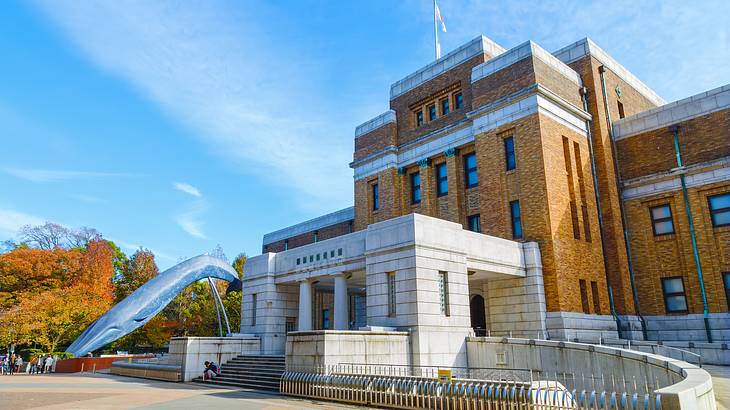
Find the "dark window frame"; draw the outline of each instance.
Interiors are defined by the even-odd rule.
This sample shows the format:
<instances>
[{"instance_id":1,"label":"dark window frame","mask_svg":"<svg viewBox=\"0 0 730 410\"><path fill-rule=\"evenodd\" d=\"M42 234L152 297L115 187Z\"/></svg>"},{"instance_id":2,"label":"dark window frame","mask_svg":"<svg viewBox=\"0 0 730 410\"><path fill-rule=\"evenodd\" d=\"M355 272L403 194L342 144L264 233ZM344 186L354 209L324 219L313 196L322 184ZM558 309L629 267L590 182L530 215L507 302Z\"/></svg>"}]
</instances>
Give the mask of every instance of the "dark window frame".
<instances>
[{"instance_id":1,"label":"dark window frame","mask_svg":"<svg viewBox=\"0 0 730 410\"><path fill-rule=\"evenodd\" d=\"M396 279L395 272L388 272L386 278L387 297L388 307L388 317L395 317L397 313L396 294Z\"/></svg>"},{"instance_id":2,"label":"dark window frame","mask_svg":"<svg viewBox=\"0 0 730 410\"><path fill-rule=\"evenodd\" d=\"M416 126L419 127L423 125L424 123L424 117L423 110L420 110L416 112Z\"/></svg>"},{"instance_id":3,"label":"dark window frame","mask_svg":"<svg viewBox=\"0 0 730 410\"><path fill-rule=\"evenodd\" d=\"M581 300L581 306L583 314L590 314L590 306L588 292L588 287L586 279L579 279L579 284Z\"/></svg>"},{"instance_id":4,"label":"dark window frame","mask_svg":"<svg viewBox=\"0 0 730 410\"><path fill-rule=\"evenodd\" d=\"M372 205L372 210L375 211L379 210L379 183L375 183L371 185Z\"/></svg>"},{"instance_id":5,"label":"dark window frame","mask_svg":"<svg viewBox=\"0 0 730 410\"><path fill-rule=\"evenodd\" d=\"M730 309L730 272L723 272L722 275L722 281L724 286L725 284L725 300L727 303L727 308Z\"/></svg>"},{"instance_id":6,"label":"dark window frame","mask_svg":"<svg viewBox=\"0 0 730 410\"><path fill-rule=\"evenodd\" d=\"M429 122L431 122L437 119L437 117L438 119L436 103L432 104L427 107L428 113Z\"/></svg>"},{"instance_id":7,"label":"dark window frame","mask_svg":"<svg viewBox=\"0 0 730 410\"><path fill-rule=\"evenodd\" d=\"M516 158L514 142L514 138L515 137L511 136L503 139L504 150L505 152L506 170L509 171L516 169Z\"/></svg>"},{"instance_id":8,"label":"dark window frame","mask_svg":"<svg viewBox=\"0 0 730 410\"><path fill-rule=\"evenodd\" d=\"M454 94L454 104L455 110L458 110L462 108L463 106L463 95L460 91L459 93Z\"/></svg>"},{"instance_id":9,"label":"dark window frame","mask_svg":"<svg viewBox=\"0 0 730 410\"><path fill-rule=\"evenodd\" d=\"M619 114L619 119L621 119L625 118L625 114L624 107L623 103L621 101L617 101L617 105Z\"/></svg>"},{"instance_id":10,"label":"dark window frame","mask_svg":"<svg viewBox=\"0 0 730 410\"><path fill-rule=\"evenodd\" d=\"M436 180L436 187L437 197L442 197L448 195L449 192L448 187L448 172L447 165L444 161L444 163L437 164L434 168L435 168ZM443 182L445 185L445 190L442 186ZM444 171L442 176L441 173L442 169Z\"/></svg>"},{"instance_id":11,"label":"dark window frame","mask_svg":"<svg viewBox=\"0 0 730 410\"><path fill-rule=\"evenodd\" d=\"M708 206L710 213L712 225L714 227L719 227L730 226L730 223L717 224L715 219L715 215L727 212L730 213L730 207L721 208L717 209L713 209L712 203L712 199L715 198L725 196L730 196L730 192L720 193L722 194L711 195L707 197Z\"/></svg>"},{"instance_id":12,"label":"dark window frame","mask_svg":"<svg viewBox=\"0 0 730 410\"><path fill-rule=\"evenodd\" d=\"M477 187L479 181L477 170L477 165L476 154L473 152L463 155L462 159L464 168L464 184L466 189ZM475 182L470 184L469 179L469 175L473 173L475 176ZM468 158L474 158L474 166L470 167L468 163Z\"/></svg>"},{"instance_id":13,"label":"dark window frame","mask_svg":"<svg viewBox=\"0 0 730 410\"><path fill-rule=\"evenodd\" d=\"M654 236L658 236L671 235L676 233L673 218L673 214L670 203L665 203L663 204L649 207L649 211L653 234ZM657 233L656 225L663 222L667 222L667 221L671 222L672 232ZM664 208L666 207L669 211L669 216L667 217L655 218L653 211L660 208Z\"/></svg>"},{"instance_id":14,"label":"dark window frame","mask_svg":"<svg viewBox=\"0 0 730 410\"><path fill-rule=\"evenodd\" d=\"M449 98L447 97L442 99L441 99L439 103L441 110L441 115L446 115L450 113L450 107Z\"/></svg>"},{"instance_id":15,"label":"dark window frame","mask_svg":"<svg viewBox=\"0 0 730 410\"><path fill-rule=\"evenodd\" d=\"M595 314L601 314L600 298L600 294L597 281L591 281L590 283L593 308Z\"/></svg>"},{"instance_id":16,"label":"dark window frame","mask_svg":"<svg viewBox=\"0 0 730 410\"><path fill-rule=\"evenodd\" d=\"M420 204L422 199L421 192L421 183L420 172L411 173L409 177L410 181L411 204L413 205ZM418 184L415 184L415 179L418 178Z\"/></svg>"},{"instance_id":17,"label":"dark window frame","mask_svg":"<svg viewBox=\"0 0 730 410\"><path fill-rule=\"evenodd\" d=\"M687 299L686 294L686 288L684 284L684 278L681 276L674 276L670 277L665 277L661 278L661 287L665 309L666 314L684 314L688 313L689 308ZM681 296L684 298L685 310L670 310L667 301L668 297L674 297L677 296ZM678 279L682 285L682 292L671 292L667 293L665 289L665 282Z\"/></svg>"},{"instance_id":18,"label":"dark window frame","mask_svg":"<svg viewBox=\"0 0 730 410\"><path fill-rule=\"evenodd\" d=\"M510 201L509 205L510 209L511 223L512 229L513 239L522 239L524 235L524 231L523 226L521 220L522 220L521 213L521 208L519 200ZM515 212L515 204L516 206L516 212Z\"/></svg>"},{"instance_id":19,"label":"dark window frame","mask_svg":"<svg viewBox=\"0 0 730 410\"><path fill-rule=\"evenodd\" d=\"M322 310L322 326L323 330L329 330L330 328L330 310L327 308Z\"/></svg>"},{"instance_id":20,"label":"dark window frame","mask_svg":"<svg viewBox=\"0 0 730 410\"><path fill-rule=\"evenodd\" d=\"M473 232L481 233L481 227L480 214L474 214L467 217L467 225L469 230ZM476 229L473 229L474 227L473 221L476 221Z\"/></svg>"}]
</instances>

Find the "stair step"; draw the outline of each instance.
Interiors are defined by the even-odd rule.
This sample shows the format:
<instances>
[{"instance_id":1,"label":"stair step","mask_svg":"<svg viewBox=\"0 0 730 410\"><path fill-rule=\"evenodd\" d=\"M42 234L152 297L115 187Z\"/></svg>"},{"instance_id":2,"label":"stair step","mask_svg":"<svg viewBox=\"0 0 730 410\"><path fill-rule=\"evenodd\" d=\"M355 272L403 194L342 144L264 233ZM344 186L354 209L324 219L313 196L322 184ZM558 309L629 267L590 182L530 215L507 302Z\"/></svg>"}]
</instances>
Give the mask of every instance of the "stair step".
<instances>
[{"instance_id":1,"label":"stair step","mask_svg":"<svg viewBox=\"0 0 730 410\"><path fill-rule=\"evenodd\" d=\"M247 382L243 382L227 380L219 380L219 378L214 378L213 380L207 381L202 381L202 379L198 379L194 380L195 382L208 385L220 385L240 387L252 389L272 390L279 391L279 383L267 383Z\"/></svg>"},{"instance_id":2,"label":"stair step","mask_svg":"<svg viewBox=\"0 0 730 410\"><path fill-rule=\"evenodd\" d=\"M223 368L220 372L222 374L227 374L235 376L239 375L242 376L247 376L251 375L251 376L255 375L273 377L281 377L284 372L277 372L273 371L269 372L253 372L241 370L232 370Z\"/></svg>"}]
</instances>

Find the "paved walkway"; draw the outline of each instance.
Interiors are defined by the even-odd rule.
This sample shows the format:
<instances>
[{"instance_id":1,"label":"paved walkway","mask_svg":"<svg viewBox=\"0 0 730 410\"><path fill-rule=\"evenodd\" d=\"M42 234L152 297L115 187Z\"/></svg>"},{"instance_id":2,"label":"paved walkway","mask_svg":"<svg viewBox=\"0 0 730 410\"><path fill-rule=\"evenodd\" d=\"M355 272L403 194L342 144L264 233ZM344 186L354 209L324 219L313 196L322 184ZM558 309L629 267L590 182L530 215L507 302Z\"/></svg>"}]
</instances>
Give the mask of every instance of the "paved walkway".
<instances>
[{"instance_id":1,"label":"paved walkway","mask_svg":"<svg viewBox=\"0 0 730 410\"><path fill-rule=\"evenodd\" d=\"M170 383L108 375L72 374L32 375L20 374L12 376L0 376L0 408L18 410L39 408L52 410L63 409L200 409L209 408L218 410L263 409L315 409L319 410L338 409L362 409L362 407L342 406L331 403L293 398L245 390L234 390L215 388L193 384Z\"/></svg>"},{"instance_id":2,"label":"paved walkway","mask_svg":"<svg viewBox=\"0 0 730 410\"><path fill-rule=\"evenodd\" d=\"M709 372L713 377L713 387L717 402L718 410L730 410L730 366L714 366L706 365L702 367Z\"/></svg>"}]
</instances>

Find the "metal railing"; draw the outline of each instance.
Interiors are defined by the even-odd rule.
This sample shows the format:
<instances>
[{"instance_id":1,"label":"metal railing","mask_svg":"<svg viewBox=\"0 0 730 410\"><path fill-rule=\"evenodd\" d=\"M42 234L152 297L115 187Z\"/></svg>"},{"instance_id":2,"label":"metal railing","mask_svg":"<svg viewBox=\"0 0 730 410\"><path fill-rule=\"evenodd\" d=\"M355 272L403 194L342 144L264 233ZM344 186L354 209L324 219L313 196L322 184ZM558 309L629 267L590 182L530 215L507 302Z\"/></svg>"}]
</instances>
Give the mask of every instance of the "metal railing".
<instances>
[{"instance_id":1,"label":"metal railing","mask_svg":"<svg viewBox=\"0 0 730 410\"><path fill-rule=\"evenodd\" d=\"M281 379L280 389L283 394L357 404L404 409L461 410L551 410L575 409L661 410L660 395L578 390L569 391L556 382L515 383L468 380L453 380L449 382L441 382L431 379L420 379L403 376L382 376L285 372Z\"/></svg>"},{"instance_id":2,"label":"metal railing","mask_svg":"<svg viewBox=\"0 0 730 410\"><path fill-rule=\"evenodd\" d=\"M647 410L661 410L661 397L653 391L659 386L645 380L643 385L635 380L608 380L569 373L548 375L537 370L496 368L440 368L432 366L367 365L345 363L336 365L287 370L281 378L280 391L288 395L367 405L404 409L463 410L560 410L564 409ZM438 369L451 369L451 381L438 381Z\"/></svg>"}]
</instances>

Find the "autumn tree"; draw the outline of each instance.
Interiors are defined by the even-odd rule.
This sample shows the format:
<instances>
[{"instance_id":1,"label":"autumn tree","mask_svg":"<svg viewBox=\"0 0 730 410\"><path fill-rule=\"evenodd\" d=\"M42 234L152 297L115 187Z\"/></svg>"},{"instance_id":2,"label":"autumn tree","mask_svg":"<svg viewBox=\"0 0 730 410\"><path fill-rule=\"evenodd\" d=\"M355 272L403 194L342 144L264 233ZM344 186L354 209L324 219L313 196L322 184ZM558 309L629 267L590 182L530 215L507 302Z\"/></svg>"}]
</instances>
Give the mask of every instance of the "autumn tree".
<instances>
[{"instance_id":1,"label":"autumn tree","mask_svg":"<svg viewBox=\"0 0 730 410\"><path fill-rule=\"evenodd\" d=\"M86 248L66 250L58 248L51 250L19 249L0 256L2 260L1 266L10 266L15 278L11 280L16 291L24 297L15 297L15 303L8 309L0 310L0 322L8 326L0 326L0 343L37 344L49 351L55 351L59 345L69 344L89 325L110 308L113 300L111 279L113 274L112 261L113 253L106 241L92 241L87 244ZM27 294L19 290L23 272L31 277L30 284L35 291ZM25 258L32 263L23 264ZM7 279L6 275L2 275L2 279Z\"/></svg>"},{"instance_id":2,"label":"autumn tree","mask_svg":"<svg viewBox=\"0 0 730 410\"><path fill-rule=\"evenodd\" d=\"M124 264L121 271L121 277L118 277L116 281L115 298L116 302L121 301L150 279L156 276L159 272L154 259L154 255L150 250L141 248L134 253Z\"/></svg>"}]
</instances>

